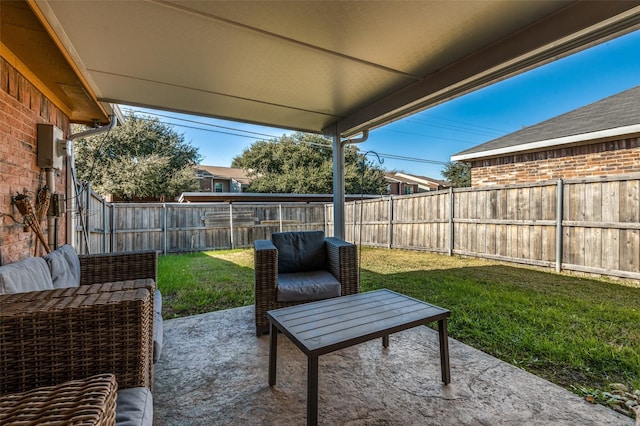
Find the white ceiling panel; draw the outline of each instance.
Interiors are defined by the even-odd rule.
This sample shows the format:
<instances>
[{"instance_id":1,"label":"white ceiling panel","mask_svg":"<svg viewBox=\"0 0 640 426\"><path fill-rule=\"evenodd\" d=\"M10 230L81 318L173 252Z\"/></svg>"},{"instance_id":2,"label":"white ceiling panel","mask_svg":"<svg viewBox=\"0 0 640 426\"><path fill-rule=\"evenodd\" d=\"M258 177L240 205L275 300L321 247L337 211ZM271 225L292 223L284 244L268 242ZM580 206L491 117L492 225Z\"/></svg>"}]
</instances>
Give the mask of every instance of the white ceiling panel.
<instances>
[{"instance_id":1,"label":"white ceiling panel","mask_svg":"<svg viewBox=\"0 0 640 426\"><path fill-rule=\"evenodd\" d=\"M383 124L583 48L633 30L640 26L640 2L503 1L158 1L63 1L33 0L30 4L45 21L91 87L98 99L315 132L332 131L347 135Z\"/></svg>"}]
</instances>

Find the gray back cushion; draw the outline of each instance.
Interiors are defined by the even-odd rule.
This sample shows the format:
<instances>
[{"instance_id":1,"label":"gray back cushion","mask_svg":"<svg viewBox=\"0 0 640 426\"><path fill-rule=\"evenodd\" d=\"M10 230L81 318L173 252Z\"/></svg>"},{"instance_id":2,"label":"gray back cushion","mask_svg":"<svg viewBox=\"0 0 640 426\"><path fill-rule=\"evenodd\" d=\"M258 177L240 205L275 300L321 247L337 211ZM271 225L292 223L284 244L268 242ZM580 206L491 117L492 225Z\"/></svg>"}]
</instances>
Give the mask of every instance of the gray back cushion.
<instances>
[{"instance_id":1,"label":"gray back cushion","mask_svg":"<svg viewBox=\"0 0 640 426\"><path fill-rule=\"evenodd\" d=\"M44 256L49 268L54 288L78 287L80 283L80 264L78 256L73 246L67 244Z\"/></svg>"},{"instance_id":2,"label":"gray back cushion","mask_svg":"<svg viewBox=\"0 0 640 426\"><path fill-rule=\"evenodd\" d=\"M278 273L286 273L312 271L326 269L325 260L326 256L325 251L324 231L305 231L303 232L292 232L272 233L272 240L278 251Z\"/></svg>"},{"instance_id":3,"label":"gray back cushion","mask_svg":"<svg viewBox=\"0 0 640 426\"><path fill-rule=\"evenodd\" d=\"M54 289L53 284L47 264L43 258L39 257L32 257L0 267L0 294L11 293L17 293L33 291Z\"/></svg>"},{"instance_id":4,"label":"gray back cushion","mask_svg":"<svg viewBox=\"0 0 640 426\"><path fill-rule=\"evenodd\" d=\"M153 426L153 400L151 392L148 388L142 387L133 387L135 388L118 389L117 393L116 412L116 424L119 426Z\"/></svg>"}]
</instances>

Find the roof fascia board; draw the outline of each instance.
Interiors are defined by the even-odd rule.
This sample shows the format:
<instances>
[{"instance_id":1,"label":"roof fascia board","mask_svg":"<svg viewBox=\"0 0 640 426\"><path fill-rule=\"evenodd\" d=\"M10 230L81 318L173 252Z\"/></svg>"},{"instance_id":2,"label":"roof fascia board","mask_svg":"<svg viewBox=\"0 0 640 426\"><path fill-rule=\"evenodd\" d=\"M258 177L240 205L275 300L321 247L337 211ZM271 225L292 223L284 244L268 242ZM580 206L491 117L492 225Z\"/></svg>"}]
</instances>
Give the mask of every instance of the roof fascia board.
<instances>
[{"instance_id":1,"label":"roof fascia board","mask_svg":"<svg viewBox=\"0 0 640 426\"><path fill-rule=\"evenodd\" d=\"M88 73L84 67L78 55L72 47L71 41L67 38L63 28L57 20L48 3L42 1L32 0L26 0L28 5L47 32L83 86L90 98L97 106L107 119L114 114L118 115L117 111L109 111L96 95L95 85L91 83ZM123 116L120 112L119 118ZM109 48L109 46L104 46L104 48Z\"/></svg>"},{"instance_id":2,"label":"roof fascia board","mask_svg":"<svg viewBox=\"0 0 640 426\"><path fill-rule=\"evenodd\" d=\"M71 108L52 92L46 84L40 80L36 74L27 66L5 45L0 40L0 57L2 57L31 83L37 89L68 117L71 117L72 112Z\"/></svg>"},{"instance_id":3,"label":"roof fascia board","mask_svg":"<svg viewBox=\"0 0 640 426\"><path fill-rule=\"evenodd\" d=\"M494 44L476 52L449 66L423 79L357 111L335 123L338 134L348 136L358 133L365 129L373 129L430 107L434 106L568 55L640 28L640 1L628 2L580 2L572 3L555 13Z\"/></svg>"},{"instance_id":4,"label":"roof fascia board","mask_svg":"<svg viewBox=\"0 0 640 426\"><path fill-rule=\"evenodd\" d=\"M640 134L640 124L637 124L587 133L533 142L507 147L465 154L455 155L451 157L451 161L465 161L491 157L495 157L517 153L527 151L532 151L585 142L619 139L622 136L631 136L635 134Z\"/></svg>"}]
</instances>

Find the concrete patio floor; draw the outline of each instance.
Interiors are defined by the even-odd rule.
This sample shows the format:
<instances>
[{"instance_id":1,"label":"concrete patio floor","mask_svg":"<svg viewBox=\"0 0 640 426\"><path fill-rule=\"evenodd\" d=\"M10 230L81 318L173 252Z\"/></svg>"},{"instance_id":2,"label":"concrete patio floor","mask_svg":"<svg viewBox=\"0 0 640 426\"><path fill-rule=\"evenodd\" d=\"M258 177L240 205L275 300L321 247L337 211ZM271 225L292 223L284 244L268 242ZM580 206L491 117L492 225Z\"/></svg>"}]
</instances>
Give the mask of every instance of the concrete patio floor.
<instances>
[{"instance_id":1,"label":"concrete patio floor","mask_svg":"<svg viewBox=\"0 0 640 426\"><path fill-rule=\"evenodd\" d=\"M423 326L391 335L389 348L384 349L379 339L319 357L319 425L633 425L633 420L602 406L590 404L566 390L450 338L449 342L452 383L444 387L441 378L437 332ZM165 321L163 353L155 369L154 392L154 425L306 425L306 356L284 336L279 336L277 385L270 389L268 383L269 336L255 337L253 310L252 306Z\"/></svg>"}]
</instances>

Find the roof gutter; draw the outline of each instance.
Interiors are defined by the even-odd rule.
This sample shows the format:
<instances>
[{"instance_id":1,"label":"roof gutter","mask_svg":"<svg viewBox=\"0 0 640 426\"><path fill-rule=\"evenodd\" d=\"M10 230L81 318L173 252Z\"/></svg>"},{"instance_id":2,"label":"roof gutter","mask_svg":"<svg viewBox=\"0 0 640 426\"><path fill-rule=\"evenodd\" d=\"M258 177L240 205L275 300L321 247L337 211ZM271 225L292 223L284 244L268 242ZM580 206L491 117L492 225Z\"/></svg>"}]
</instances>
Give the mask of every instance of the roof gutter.
<instances>
[{"instance_id":1,"label":"roof gutter","mask_svg":"<svg viewBox=\"0 0 640 426\"><path fill-rule=\"evenodd\" d=\"M620 127L575 135L551 139L517 145L512 146L462 154L452 155L451 161L466 161L492 157L497 157L527 151L531 151L590 141L598 141L615 139L621 136L630 136L634 134L640 134L640 124Z\"/></svg>"}]
</instances>

